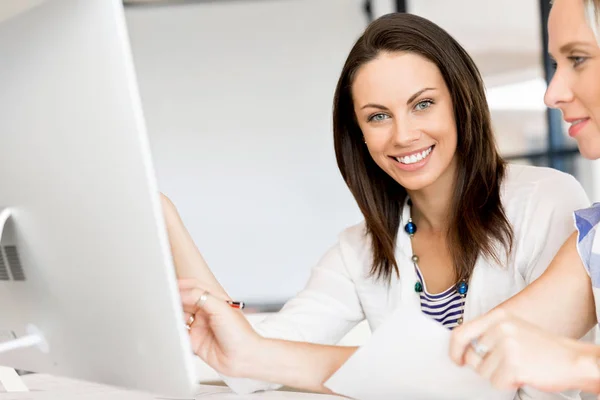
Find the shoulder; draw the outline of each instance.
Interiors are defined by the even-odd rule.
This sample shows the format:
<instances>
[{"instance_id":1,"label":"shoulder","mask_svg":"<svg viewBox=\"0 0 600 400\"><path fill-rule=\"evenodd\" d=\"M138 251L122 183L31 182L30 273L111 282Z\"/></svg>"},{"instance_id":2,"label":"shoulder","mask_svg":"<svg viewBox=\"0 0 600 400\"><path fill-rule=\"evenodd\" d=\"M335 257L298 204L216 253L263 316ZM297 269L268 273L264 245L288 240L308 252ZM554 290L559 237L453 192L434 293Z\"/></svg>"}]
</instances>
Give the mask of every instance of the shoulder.
<instances>
[{"instance_id":1,"label":"shoulder","mask_svg":"<svg viewBox=\"0 0 600 400\"><path fill-rule=\"evenodd\" d=\"M577 230L577 249L580 257L586 269L591 276L595 287L600 286L598 283L600 276L600 242L596 245L596 235L599 228L600 230L600 203L596 203L590 207L578 210L574 212L575 225Z\"/></svg>"},{"instance_id":2,"label":"shoulder","mask_svg":"<svg viewBox=\"0 0 600 400\"><path fill-rule=\"evenodd\" d=\"M538 211L543 212L559 208L567 209L569 213L576 209L585 207L589 205L589 200L581 184L571 175L555 169L544 167L538 167L514 164L508 164L504 181L502 185L503 205L508 208L514 206L518 208L529 207L532 213Z\"/></svg>"},{"instance_id":3,"label":"shoulder","mask_svg":"<svg viewBox=\"0 0 600 400\"><path fill-rule=\"evenodd\" d=\"M513 229L513 244L512 253L513 261L508 265L513 265L526 282L531 282L541 275L566 240L574 232L573 221L573 212L590 204L583 188L575 178L568 174L551 168L527 166L512 164L508 166L502 190L502 203L507 217Z\"/></svg>"},{"instance_id":4,"label":"shoulder","mask_svg":"<svg viewBox=\"0 0 600 400\"><path fill-rule=\"evenodd\" d=\"M577 210L574 213L575 223L581 240L585 239L589 234L593 234L593 228L597 226L600 222L600 203L595 203L590 207Z\"/></svg>"},{"instance_id":5,"label":"shoulder","mask_svg":"<svg viewBox=\"0 0 600 400\"><path fill-rule=\"evenodd\" d=\"M370 248L371 243L366 224L365 220L345 228L339 235L339 243L342 249L351 249L355 251L360 251L365 248Z\"/></svg>"},{"instance_id":6,"label":"shoulder","mask_svg":"<svg viewBox=\"0 0 600 400\"><path fill-rule=\"evenodd\" d=\"M505 189L510 189L533 186L541 186L550 189L567 186L581 188L580 184L572 175L552 168L531 166L527 165L511 164L507 164L506 173L503 185Z\"/></svg>"},{"instance_id":7,"label":"shoulder","mask_svg":"<svg viewBox=\"0 0 600 400\"><path fill-rule=\"evenodd\" d=\"M348 227L339 234L337 247L342 261L349 273L357 279L364 279L370 270L372 262L372 256L371 239L367 229L366 223L364 220L359 223Z\"/></svg>"},{"instance_id":8,"label":"shoulder","mask_svg":"<svg viewBox=\"0 0 600 400\"><path fill-rule=\"evenodd\" d=\"M590 202L581 184L572 176L566 173L550 168L515 165L510 165L507 172L503 190L503 196L502 200L506 215L513 228L515 248L517 259L527 261L522 265L535 266L538 262L547 266L563 243L574 232L573 221L573 212L578 209L588 207Z\"/></svg>"}]
</instances>

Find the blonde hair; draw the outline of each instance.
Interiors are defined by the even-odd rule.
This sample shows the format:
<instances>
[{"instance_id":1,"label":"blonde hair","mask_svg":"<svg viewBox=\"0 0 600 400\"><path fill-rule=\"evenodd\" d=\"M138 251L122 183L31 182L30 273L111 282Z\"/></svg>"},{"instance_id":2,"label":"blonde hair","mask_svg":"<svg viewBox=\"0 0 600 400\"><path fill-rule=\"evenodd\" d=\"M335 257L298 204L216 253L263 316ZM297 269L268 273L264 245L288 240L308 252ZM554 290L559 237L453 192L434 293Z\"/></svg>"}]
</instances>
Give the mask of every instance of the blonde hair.
<instances>
[{"instance_id":1,"label":"blonde hair","mask_svg":"<svg viewBox=\"0 0 600 400\"><path fill-rule=\"evenodd\" d=\"M586 15L587 20L595 35L597 40L600 45L600 0L584 0Z\"/></svg>"}]
</instances>

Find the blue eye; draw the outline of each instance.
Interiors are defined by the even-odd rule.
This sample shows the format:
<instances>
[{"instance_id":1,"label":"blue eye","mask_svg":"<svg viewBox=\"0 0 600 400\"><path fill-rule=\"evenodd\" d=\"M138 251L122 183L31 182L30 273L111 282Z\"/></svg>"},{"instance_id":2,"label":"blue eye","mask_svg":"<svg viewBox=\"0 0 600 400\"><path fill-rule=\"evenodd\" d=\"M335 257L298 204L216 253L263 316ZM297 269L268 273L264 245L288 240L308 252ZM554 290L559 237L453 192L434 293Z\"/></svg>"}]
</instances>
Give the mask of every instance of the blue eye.
<instances>
[{"instance_id":1,"label":"blue eye","mask_svg":"<svg viewBox=\"0 0 600 400\"><path fill-rule=\"evenodd\" d=\"M390 118L385 114L380 113L372 115L368 119L368 121L371 122L371 121L378 122L384 121L385 119Z\"/></svg>"},{"instance_id":2,"label":"blue eye","mask_svg":"<svg viewBox=\"0 0 600 400\"><path fill-rule=\"evenodd\" d=\"M415 110L420 111L424 110L430 107L433 103L433 101L431 100L425 100L421 101L415 105Z\"/></svg>"},{"instance_id":3,"label":"blue eye","mask_svg":"<svg viewBox=\"0 0 600 400\"><path fill-rule=\"evenodd\" d=\"M587 57L579 56L571 56L567 58L572 62L574 67L576 67L580 65L587 60Z\"/></svg>"}]
</instances>

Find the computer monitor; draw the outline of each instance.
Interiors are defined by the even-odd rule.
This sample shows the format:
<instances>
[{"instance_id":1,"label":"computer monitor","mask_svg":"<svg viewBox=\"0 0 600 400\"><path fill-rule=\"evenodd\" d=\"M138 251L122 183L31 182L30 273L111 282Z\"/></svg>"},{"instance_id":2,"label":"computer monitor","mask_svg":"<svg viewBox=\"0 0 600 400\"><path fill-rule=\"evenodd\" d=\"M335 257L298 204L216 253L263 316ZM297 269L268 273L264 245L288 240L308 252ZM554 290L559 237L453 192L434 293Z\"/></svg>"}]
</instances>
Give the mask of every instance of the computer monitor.
<instances>
[{"instance_id":1,"label":"computer monitor","mask_svg":"<svg viewBox=\"0 0 600 400\"><path fill-rule=\"evenodd\" d=\"M147 137L121 0L48 0L43 3L0 24L0 207L5 218L0 246L0 344L38 332L44 337L44 344L0 352L0 365L103 383L170 396L189 396L194 389L195 374L193 356L184 320Z\"/></svg>"}]
</instances>

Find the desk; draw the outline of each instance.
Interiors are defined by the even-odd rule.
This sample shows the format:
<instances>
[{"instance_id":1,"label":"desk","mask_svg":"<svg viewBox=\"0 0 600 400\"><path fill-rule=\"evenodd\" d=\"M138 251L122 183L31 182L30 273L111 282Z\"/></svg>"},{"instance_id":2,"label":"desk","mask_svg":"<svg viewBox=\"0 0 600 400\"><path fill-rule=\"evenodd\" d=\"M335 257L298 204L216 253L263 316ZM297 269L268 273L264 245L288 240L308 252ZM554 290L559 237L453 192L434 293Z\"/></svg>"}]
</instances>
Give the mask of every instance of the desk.
<instances>
[{"instance_id":1,"label":"desk","mask_svg":"<svg viewBox=\"0 0 600 400\"><path fill-rule=\"evenodd\" d=\"M171 399L134 391L130 391L114 387L53 376L45 374L30 374L22 377L30 391L18 393L6 393L0 387L0 400L7 400L187 400L185 399ZM264 399L299 400L341 400L339 396L292 392L286 391L262 392L246 395L237 395L231 392L226 386L198 385L196 395L193 399L230 400Z\"/></svg>"}]
</instances>

